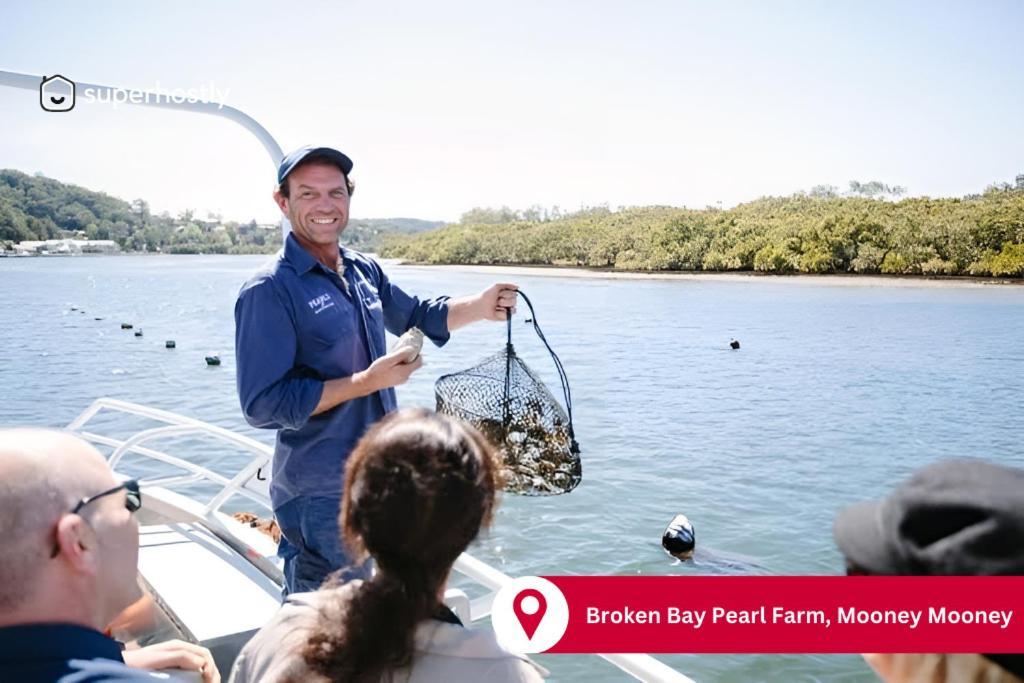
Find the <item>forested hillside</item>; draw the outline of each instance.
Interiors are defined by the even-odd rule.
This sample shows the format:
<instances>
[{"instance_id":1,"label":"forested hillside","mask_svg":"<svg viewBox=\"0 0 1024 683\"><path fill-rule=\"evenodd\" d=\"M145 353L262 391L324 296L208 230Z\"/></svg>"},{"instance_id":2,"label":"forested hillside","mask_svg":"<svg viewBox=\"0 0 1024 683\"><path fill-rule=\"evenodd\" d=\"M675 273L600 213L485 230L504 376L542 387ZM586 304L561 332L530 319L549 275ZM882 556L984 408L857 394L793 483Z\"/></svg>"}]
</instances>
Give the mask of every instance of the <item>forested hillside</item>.
<instances>
[{"instance_id":1,"label":"forested hillside","mask_svg":"<svg viewBox=\"0 0 1024 683\"><path fill-rule=\"evenodd\" d=\"M96 240L115 240L124 251L142 251L172 253L272 253L281 246L280 230L277 224L258 225L254 219L248 222L223 221L220 216L211 215L201 218L193 211L185 211L173 217L166 213L153 215L146 200L138 199L131 202L39 175L29 175L16 170L2 169L0 173L0 246L25 240L42 240L72 237ZM362 251L376 252L385 236L397 234L412 234L442 226L440 222L406 218L352 219L342 237L342 242Z\"/></svg>"},{"instance_id":2,"label":"forested hillside","mask_svg":"<svg viewBox=\"0 0 1024 683\"><path fill-rule=\"evenodd\" d=\"M884 192L870 192L871 184L851 184L852 190L870 188L845 197L828 188L790 196L764 198L725 210L710 208L699 210L661 206L620 209L592 208L565 216L531 210L529 220L523 211L476 209L464 215L462 222L416 236L389 239L381 253L390 257L431 264L545 264L650 271L757 271L769 273L865 273L1023 277L1024 273L1024 191L994 185L983 194L962 198L909 198L896 201L877 197L903 191L876 183Z\"/></svg>"}]
</instances>

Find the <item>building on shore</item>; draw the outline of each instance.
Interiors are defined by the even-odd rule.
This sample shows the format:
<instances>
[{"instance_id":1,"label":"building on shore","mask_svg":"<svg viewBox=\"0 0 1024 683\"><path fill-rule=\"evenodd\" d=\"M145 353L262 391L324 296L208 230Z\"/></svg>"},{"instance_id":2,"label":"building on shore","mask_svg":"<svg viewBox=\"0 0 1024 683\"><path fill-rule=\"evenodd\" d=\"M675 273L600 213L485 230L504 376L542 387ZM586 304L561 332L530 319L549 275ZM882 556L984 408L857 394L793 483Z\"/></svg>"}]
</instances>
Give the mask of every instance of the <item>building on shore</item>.
<instances>
[{"instance_id":1,"label":"building on shore","mask_svg":"<svg viewBox=\"0 0 1024 683\"><path fill-rule=\"evenodd\" d=\"M119 245L113 240L54 239L42 241L24 241L14 244L12 251L13 255L69 255L92 254L116 254L121 252Z\"/></svg>"}]
</instances>

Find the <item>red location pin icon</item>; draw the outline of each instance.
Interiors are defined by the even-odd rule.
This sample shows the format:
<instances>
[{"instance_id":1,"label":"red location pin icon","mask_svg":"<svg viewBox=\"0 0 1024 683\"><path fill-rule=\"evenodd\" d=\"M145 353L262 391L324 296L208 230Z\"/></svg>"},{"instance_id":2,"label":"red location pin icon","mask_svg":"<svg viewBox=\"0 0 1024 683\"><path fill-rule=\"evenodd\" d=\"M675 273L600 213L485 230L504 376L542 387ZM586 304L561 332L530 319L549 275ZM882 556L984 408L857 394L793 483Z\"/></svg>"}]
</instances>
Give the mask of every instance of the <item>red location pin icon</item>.
<instances>
[{"instance_id":1,"label":"red location pin icon","mask_svg":"<svg viewBox=\"0 0 1024 683\"><path fill-rule=\"evenodd\" d=\"M544 616L547 607L545 597L539 590L528 588L519 592L513 600L513 610L528 639L532 639Z\"/></svg>"}]
</instances>

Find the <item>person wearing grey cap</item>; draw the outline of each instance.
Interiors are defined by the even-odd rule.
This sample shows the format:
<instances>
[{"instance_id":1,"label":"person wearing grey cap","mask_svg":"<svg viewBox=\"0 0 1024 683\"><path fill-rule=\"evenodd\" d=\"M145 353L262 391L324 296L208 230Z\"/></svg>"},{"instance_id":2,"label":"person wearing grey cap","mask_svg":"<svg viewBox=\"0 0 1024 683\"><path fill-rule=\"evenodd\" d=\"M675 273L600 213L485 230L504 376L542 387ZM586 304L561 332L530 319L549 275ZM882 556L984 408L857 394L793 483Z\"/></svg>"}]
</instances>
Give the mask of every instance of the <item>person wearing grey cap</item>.
<instances>
[{"instance_id":1,"label":"person wearing grey cap","mask_svg":"<svg viewBox=\"0 0 1024 683\"><path fill-rule=\"evenodd\" d=\"M252 426L277 430L270 488L272 504L283 536L279 545L288 593L315 589L328 574L351 564L339 540L337 521L345 459L369 426L397 407L394 387L403 384L423 363L419 356L410 361L407 351L387 353L385 331L400 335L416 327L438 347L448 342L450 331L479 320L505 321L507 310L515 311L517 286L500 282L479 293L458 298L440 297L422 300L397 287L374 259L339 245L339 236L347 225L352 194L352 159L334 148L305 146L290 153L280 163L274 200L293 228L279 254L242 286L235 306L237 389L244 416Z\"/></svg>"},{"instance_id":2,"label":"person wearing grey cap","mask_svg":"<svg viewBox=\"0 0 1024 683\"><path fill-rule=\"evenodd\" d=\"M1024 470L976 460L951 460L924 467L882 501L859 503L841 510L834 523L834 538L845 559L849 575L1024 575ZM880 677L887 682L954 683L973 681L989 683L1021 683L1024 679L1024 654L875 654L863 655Z\"/></svg>"}]
</instances>

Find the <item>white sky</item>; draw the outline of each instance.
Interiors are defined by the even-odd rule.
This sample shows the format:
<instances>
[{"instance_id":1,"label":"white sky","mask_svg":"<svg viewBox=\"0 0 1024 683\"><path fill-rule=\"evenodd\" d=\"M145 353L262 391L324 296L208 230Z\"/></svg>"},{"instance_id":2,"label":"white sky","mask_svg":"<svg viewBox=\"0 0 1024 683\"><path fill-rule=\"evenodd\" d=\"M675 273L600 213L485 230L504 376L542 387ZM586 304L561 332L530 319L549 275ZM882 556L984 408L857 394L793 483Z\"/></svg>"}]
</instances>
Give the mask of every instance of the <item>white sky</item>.
<instances>
[{"instance_id":1,"label":"white sky","mask_svg":"<svg viewBox=\"0 0 1024 683\"><path fill-rule=\"evenodd\" d=\"M308 142L336 146L355 159L353 217L407 216L451 221L473 206L559 205L570 210L582 204L728 206L769 194L786 194L824 182L845 187L850 178L906 185L911 194L962 195L1024 172L1024 2L859 4L855 7L830 3L582 2L238 2L221 3L20 3L0 9L0 69L127 87L197 88L211 83L228 92L227 102L260 120L287 150ZM275 221L276 210L269 197L275 169L255 138L233 123L210 117L82 102L68 114L43 113L34 92L2 88L0 92L0 167L36 172L129 199L145 197L156 211L217 211L229 219Z\"/></svg>"}]
</instances>

